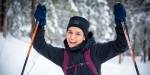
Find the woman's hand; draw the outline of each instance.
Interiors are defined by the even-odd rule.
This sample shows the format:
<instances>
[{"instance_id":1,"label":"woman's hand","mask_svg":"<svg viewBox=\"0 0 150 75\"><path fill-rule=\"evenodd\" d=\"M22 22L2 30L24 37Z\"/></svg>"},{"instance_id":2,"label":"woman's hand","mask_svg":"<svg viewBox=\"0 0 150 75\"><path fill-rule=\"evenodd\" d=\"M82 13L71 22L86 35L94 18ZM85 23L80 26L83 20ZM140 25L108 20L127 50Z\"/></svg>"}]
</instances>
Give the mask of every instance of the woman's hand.
<instances>
[{"instance_id":1,"label":"woman's hand","mask_svg":"<svg viewBox=\"0 0 150 75\"><path fill-rule=\"evenodd\" d=\"M46 7L44 5L38 4L37 8L34 15L35 19L39 22L39 26L42 27L44 27L46 24Z\"/></svg>"}]
</instances>

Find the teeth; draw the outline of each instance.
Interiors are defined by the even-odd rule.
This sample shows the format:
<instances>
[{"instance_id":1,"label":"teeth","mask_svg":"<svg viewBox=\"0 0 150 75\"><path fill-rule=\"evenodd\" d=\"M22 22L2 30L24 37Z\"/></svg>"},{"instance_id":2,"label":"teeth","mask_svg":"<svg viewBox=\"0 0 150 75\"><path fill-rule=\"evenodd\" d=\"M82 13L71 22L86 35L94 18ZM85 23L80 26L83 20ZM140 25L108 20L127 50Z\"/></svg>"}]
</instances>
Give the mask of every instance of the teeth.
<instances>
[{"instance_id":1,"label":"teeth","mask_svg":"<svg viewBox=\"0 0 150 75\"><path fill-rule=\"evenodd\" d=\"M69 42L75 44L77 42Z\"/></svg>"},{"instance_id":2,"label":"teeth","mask_svg":"<svg viewBox=\"0 0 150 75\"><path fill-rule=\"evenodd\" d=\"M75 42L69 42L72 43L77 43Z\"/></svg>"},{"instance_id":3,"label":"teeth","mask_svg":"<svg viewBox=\"0 0 150 75\"><path fill-rule=\"evenodd\" d=\"M70 42L70 44L74 45L75 44L77 43L75 42Z\"/></svg>"},{"instance_id":4,"label":"teeth","mask_svg":"<svg viewBox=\"0 0 150 75\"><path fill-rule=\"evenodd\" d=\"M69 42L70 46L72 47L76 45L76 42Z\"/></svg>"}]
</instances>

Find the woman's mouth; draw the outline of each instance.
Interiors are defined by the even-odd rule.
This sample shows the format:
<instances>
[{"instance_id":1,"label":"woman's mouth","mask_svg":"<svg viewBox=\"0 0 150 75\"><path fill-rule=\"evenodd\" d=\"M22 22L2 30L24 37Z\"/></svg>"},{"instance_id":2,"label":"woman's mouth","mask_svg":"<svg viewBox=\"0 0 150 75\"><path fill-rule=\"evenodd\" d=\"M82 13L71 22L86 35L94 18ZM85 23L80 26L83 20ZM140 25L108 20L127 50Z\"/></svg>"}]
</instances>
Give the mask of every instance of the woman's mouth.
<instances>
[{"instance_id":1,"label":"woman's mouth","mask_svg":"<svg viewBox=\"0 0 150 75\"><path fill-rule=\"evenodd\" d=\"M77 42L69 42L69 47L74 47L75 46Z\"/></svg>"}]
</instances>

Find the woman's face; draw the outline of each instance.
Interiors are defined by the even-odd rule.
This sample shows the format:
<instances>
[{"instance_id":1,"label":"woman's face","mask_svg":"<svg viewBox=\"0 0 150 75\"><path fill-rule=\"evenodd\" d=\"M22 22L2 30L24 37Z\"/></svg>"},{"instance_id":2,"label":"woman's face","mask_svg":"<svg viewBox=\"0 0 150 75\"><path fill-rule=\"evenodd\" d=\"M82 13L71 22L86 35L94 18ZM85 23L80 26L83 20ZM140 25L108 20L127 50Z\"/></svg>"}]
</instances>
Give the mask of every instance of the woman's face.
<instances>
[{"instance_id":1,"label":"woman's face","mask_svg":"<svg viewBox=\"0 0 150 75\"><path fill-rule=\"evenodd\" d=\"M85 39L83 31L79 28L77 27L69 27L67 32L66 35L68 46L71 48L76 46L83 42Z\"/></svg>"}]
</instances>

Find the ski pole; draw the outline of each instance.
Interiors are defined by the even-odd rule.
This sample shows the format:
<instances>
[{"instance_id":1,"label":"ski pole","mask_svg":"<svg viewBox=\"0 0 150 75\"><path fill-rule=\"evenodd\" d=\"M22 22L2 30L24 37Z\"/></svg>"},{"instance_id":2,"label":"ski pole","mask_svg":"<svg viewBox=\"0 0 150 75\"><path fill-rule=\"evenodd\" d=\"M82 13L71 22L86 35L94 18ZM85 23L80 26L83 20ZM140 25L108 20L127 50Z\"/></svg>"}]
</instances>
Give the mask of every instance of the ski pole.
<instances>
[{"instance_id":1,"label":"ski pole","mask_svg":"<svg viewBox=\"0 0 150 75\"><path fill-rule=\"evenodd\" d=\"M31 40L28 51L24 64L22 70L21 75L23 75L25 70L26 65L30 54L31 52L32 47L35 36L37 32L39 22L36 22L35 26L36 24L36 26L32 34Z\"/></svg>"},{"instance_id":2,"label":"ski pole","mask_svg":"<svg viewBox=\"0 0 150 75\"><path fill-rule=\"evenodd\" d=\"M134 66L136 71L137 75L140 75L137 64L135 58L135 54L130 42L129 38L126 27L126 22L124 21L123 25L122 25L125 36L125 37L127 41L127 42L130 52Z\"/></svg>"},{"instance_id":3,"label":"ski pole","mask_svg":"<svg viewBox=\"0 0 150 75\"><path fill-rule=\"evenodd\" d=\"M120 21L122 26L125 37L129 48L132 59L134 65L137 75L140 75L137 65L135 59L135 55L132 47L130 41L127 29L125 17L126 17L126 12L124 6L119 2L118 2L114 5L114 9L115 21L117 24L121 24L117 21ZM123 22L123 23L122 24L122 22Z\"/></svg>"}]
</instances>

